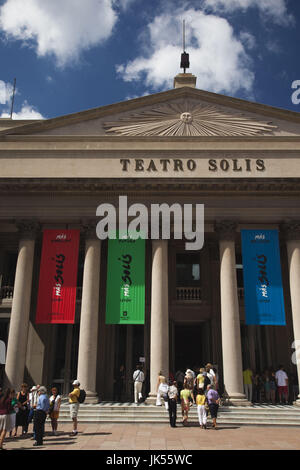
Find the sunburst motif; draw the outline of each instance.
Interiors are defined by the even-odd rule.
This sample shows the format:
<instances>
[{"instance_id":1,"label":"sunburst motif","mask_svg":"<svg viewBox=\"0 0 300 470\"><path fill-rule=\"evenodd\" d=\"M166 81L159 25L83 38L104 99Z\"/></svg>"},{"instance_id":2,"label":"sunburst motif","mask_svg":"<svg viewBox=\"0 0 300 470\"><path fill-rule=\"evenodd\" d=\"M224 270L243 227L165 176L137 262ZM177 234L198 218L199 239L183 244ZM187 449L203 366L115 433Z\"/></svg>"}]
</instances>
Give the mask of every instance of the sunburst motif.
<instances>
[{"instance_id":1,"label":"sunburst motif","mask_svg":"<svg viewBox=\"0 0 300 470\"><path fill-rule=\"evenodd\" d=\"M233 114L225 112L214 106L208 105L197 104L186 101L185 103L163 105L155 109L134 113L128 117L119 120L115 122L106 122L103 126L107 133L119 135L134 136L249 136L272 132L277 126L248 117L244 117L241 113Z\"/></svg>"}]
</instances>

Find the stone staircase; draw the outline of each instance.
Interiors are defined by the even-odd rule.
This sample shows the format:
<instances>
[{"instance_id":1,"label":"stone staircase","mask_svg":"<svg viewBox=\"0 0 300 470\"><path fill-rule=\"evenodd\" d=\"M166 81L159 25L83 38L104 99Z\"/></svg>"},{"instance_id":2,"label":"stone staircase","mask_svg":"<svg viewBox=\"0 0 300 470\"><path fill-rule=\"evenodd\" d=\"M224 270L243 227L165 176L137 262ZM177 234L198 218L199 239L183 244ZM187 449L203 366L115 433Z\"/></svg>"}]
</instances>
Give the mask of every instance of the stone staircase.
<instances>
[{"instance_id":1,"label":"stone staircase","mask_svg":"<svg viewBox=\"0 0 300 470\"><path fill-rule=\"evenodd\" d=\"M126 403L103 402L94 405L88 404L81 404L78 417L79 422L102 423L147 423L152 424L165 423L169 423L169 417L165 407L158 407L153 405ZM300 426L300 407L291 405L280 405L256 404L250 407L220 407L217 421L219 425L233 426L237 425L270 426ZM69 406L67 402L63 401L60 409L59 422L71 422L69 414ZM197 410L195 405L190 409L189 418L189 423L198 423ZM181 422L181 408L178 404L177 411L177 423Z\"/></svg>"}]
</instances>

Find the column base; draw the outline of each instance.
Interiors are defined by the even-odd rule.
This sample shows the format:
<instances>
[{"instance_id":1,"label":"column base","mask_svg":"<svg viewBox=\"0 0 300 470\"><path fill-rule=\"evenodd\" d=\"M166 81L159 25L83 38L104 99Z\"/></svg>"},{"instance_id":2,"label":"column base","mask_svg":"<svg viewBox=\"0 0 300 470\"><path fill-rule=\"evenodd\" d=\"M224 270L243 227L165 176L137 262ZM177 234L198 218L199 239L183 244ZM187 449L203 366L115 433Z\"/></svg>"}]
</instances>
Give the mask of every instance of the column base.
<instances>
[{"instance_id":1,"label":"column base","mask_svg":"<svg viewBox=\"0 0 300 470\"><path fill-rule=\"evenodd\" d=\"M297 397L297 400L293 402L294 407L295 406L299 406L300 408L300 397Z\"/></svg>"},{"instance_id":2,"label":"column base","mask_svg":"<svg viewBox=\"0 0 300 470\"><path fill-rule=\"evenodd\" d=\"M86 391L86 398L84 403L87 404L95 404L99 403L100 400L97 393L96 392Z\"/></svg>"},{"instance_id":3,"label":"column base","mask_svg":"<svg viewBox=\"0 0 300 470\"><path fill-rule=\"evenodd\" d=\"M253 406L252 402L251 402L247 399L245 395L241 394L235 394L230 396L226 394L224 394L222 398L223 398L224 403L222 404L225 406L237 406L235 407L244 406Z\"/></svg>"},{"instance_id":4,"label":"column base","mask_svg":"<svg viewBox=\"0 0 300 470\"><path fill-rule=\"evenodd\" d=\"M149 394L144 403L148 405L156 405L157 394L149 393Z\"/></svg>"}]
</instances>

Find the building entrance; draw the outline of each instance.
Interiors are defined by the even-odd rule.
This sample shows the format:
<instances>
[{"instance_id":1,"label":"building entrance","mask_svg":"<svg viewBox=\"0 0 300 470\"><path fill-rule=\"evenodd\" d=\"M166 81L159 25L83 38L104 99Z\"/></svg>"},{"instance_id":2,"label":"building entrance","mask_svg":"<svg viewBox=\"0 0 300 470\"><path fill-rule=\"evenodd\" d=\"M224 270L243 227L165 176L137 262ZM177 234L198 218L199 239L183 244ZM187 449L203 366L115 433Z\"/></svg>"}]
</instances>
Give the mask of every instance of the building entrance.
<instances>
[{"instance_id":1,"label":"building entrance","mask_svg":"<svg viewBox=\"0 0 300 470\"><path fill-rule=\"evenodd\" d=\"M183 324L176 324L175 327L174 354L175 373L178 370L186 371L186 368L197 369L201 367L211 360L210 341L210 333L209 322L199 322L201 323Z\"/></svg>"}]
</instances>

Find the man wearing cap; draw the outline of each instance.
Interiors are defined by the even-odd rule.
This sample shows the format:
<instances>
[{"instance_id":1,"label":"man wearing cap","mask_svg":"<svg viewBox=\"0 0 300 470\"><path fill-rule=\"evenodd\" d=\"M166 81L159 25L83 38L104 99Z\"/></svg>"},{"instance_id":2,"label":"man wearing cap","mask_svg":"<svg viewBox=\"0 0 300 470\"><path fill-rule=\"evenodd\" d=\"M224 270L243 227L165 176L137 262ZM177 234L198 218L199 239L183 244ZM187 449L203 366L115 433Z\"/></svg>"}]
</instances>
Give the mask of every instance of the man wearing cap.
<instances>
[{"instance_id":1,"label":"man wearing cap","mask_svg":"<svg viewBox=\"0 0 300 470\"><path fill-rule=\"evenodd\" d=\"M46 387L40 386L38 393L39 396L38 399L34 415L34 430L36 442L32 445L39 446L43 445L44 430L44 426L47 415L50 405Z\"/></svg>"},{"instance_id":2,"label":"man wearing cap","mask_svg":"<svg viewBox=\"0 0 300 470\"><path fill-rule=\"evenodd\" d=\"M78 414L79 406L78 398L80 394L80 384L78 380L74 380L73 384L73 390L69 395L70 412L70 416L73 422L73 430L71 434L72 435L74 436L78 434L77 427L77 418Z\"/></svg>"}]
</instances>

